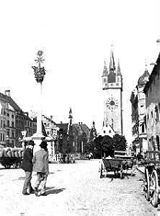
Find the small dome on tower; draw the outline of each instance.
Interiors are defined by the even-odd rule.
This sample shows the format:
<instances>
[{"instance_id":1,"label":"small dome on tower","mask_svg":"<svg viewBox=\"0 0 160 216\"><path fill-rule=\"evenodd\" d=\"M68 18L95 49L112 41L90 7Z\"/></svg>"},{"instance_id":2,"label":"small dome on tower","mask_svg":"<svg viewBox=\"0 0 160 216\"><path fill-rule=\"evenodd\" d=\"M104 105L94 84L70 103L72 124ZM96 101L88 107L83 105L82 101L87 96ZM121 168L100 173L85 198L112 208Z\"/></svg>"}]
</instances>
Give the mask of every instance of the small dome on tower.
<instances>
[{"instance_id":1,"label":"small dome on tower","mask_svg":"<svg viewBox=\"0 0 160 216\"><path fill-rule=\"evenodd\" d=\"M144 85L148 82L150 74L149 73L147 69L148 68L146 68L142 76L140 76L138 80L138 84L139 86Z\"/></svg>"}]
</instances>

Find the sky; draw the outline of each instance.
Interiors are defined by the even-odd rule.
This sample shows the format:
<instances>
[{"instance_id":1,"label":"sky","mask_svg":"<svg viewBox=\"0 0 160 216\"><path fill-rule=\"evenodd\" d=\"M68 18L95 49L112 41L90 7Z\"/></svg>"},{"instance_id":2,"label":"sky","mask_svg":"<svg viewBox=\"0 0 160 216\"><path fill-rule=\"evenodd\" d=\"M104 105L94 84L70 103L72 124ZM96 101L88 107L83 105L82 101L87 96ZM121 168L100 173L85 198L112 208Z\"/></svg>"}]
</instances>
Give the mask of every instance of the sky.
<instances>
[{"instance_id":1,"label":"sky","mask_svg":"<svg viewBox=\"0 0 160 216\"><path fill-rule=\"evenodd\" d=\"M13 0L0 1L0 69L1 73L0 86L0 92L4 93L6 89L11 89L11 96L24 111L28 111L32 110L36 112L38 108L37 97L39 90L39 86L35 80L33 70L31 66L35 65L36 54L38 50L43 50L45 59L44 66L46 70L46 75L43 82L42 103L42 114L48 116L52 115L55 122L68 122L69 110L71 106L73 114L73 123L82 122L91 127L94 120L98 133L101 129L104 115L104 100L102 88L102 75L105 59L109 64L111 45L113 45L113 50L116 62L119 59L124 82L123 96L124 132L128 142L132 141L131 126L131 111L130 96L137 83L138 78L144 73L146 63L150 73L152 70L150 63L155 62L160 49L156 41L160 36L160 17L159 13L160 3L156 0L94 0Z\"/></svg>"}]
</instances>

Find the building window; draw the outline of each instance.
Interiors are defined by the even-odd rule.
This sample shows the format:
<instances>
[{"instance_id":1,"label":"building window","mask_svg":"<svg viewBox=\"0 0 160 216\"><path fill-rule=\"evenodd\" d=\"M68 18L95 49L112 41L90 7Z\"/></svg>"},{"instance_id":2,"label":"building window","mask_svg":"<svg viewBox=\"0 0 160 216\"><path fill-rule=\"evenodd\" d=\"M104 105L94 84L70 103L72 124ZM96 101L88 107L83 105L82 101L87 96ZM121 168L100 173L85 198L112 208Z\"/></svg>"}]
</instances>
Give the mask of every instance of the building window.
<instances>
[{"instance_id":1,"label":"building window","mask_svg":"<svg viewBox=\"0 0 160 216\"><path fill-rule=\"evenodd\" d=\"M8 138L10 136L10 132L8 128L7 130L7 132Z\"/></svg>"},{"instance_id":2,"label":"building window","mask_svg":"<svg viewBox=\"0 0 160 216\"><path fill-rule=\"evenodd\" d=\"M14 138L14 130L12 130L12 138Z\"/></svg>"},{"instance_id":3,"label":"building window","mask_svg":"<svg viewBox=\"0 0 160 216\"><path fill-rule=\"evenodd\" d=\"M9 121L8 119L7 121L7 127L9 127L10 126Z\"/></svg>"},{"instance_id":4,"label":"building window","mask_svg":"<svg viewBox=\"0 0 160 216\"><path fill-rule=\"evenodd\" d=\"M159 117L158 108L156 105L155 110L155 114L156 116L155 119L157 123L159 121Z\"/></svg>"}]
</instances>

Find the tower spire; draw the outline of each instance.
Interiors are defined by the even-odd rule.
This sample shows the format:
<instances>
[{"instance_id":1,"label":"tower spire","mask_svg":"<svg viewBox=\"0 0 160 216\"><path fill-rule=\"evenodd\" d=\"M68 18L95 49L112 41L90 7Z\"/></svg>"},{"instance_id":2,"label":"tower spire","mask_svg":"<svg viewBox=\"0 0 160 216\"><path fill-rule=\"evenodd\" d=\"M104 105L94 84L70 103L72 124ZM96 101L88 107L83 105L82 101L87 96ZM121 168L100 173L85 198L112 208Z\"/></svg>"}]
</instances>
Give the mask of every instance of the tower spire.
<instances>
[{"instance_id":1,"label":"tower spire","mask_svg":"<svg viewBox=\"0 0 160 216\"><path fill-rule=\"evenodd\" d=\"M115 68L115 63L113 51L113 45L111 45L110 59L109 68L110 73L111 71L115 71L116 67Z\"/></svg>"},{"instance_id":2,"label":"tower spire","mask_svg":"<svg viewBox=\"0 0 160 216\"><path fill-rule=\"evenodd\" d=\"M103 75L101 76L107 76L108 75L108 71L106 63L106 60L104 60L104 64Z\"/></svg>"},{"instance_id":3,"label":"tower spire","mask_svg":"<svg viewBox=\"0 0 160 216\"><path fill-rule=\"evenodd\" d=\"M70 125L72 125L72 121L73 117L72 113L72 109L70 107L69 114L69 118L68 116L70 123Z\"/></svg>"},{"instance_id":4,"label":"tower spire","mask_svg":"<svg viewBox=\"0 0 160 216\"><path fill-rule=\"evenodd\" d=\"M120 63L118 58L117 69L117 75L120 75L121 74Z\"/></svg>"}]
</instances>

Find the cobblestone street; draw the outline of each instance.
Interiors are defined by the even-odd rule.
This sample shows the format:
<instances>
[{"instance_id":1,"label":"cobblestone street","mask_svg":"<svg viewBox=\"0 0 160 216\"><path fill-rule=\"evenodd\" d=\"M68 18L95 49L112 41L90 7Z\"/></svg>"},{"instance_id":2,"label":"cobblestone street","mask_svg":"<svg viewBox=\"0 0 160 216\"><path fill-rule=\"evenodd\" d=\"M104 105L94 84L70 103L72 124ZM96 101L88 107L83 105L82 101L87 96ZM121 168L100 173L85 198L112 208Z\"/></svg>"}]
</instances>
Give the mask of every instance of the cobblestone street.
<instances>
[{"instance_id":1,"label":"cobblestone street","mask_svg":"<svg viewBox=\"0 0 160 216\"><path fill-rule=\"evenodd\" d=\"M33 194L24 197L21 193L24 180L24 172L20 169L8 169L0 168L0 176L1 194L0 192L1 215L6 216L54 216L52 215L61 216L101 216L119 215L128 216L133 215L148 216L157 215L157 209L154 209L145 199L143 193L142 182L143 175L137 171L136 176L128 176L121 180L120 178L114 178L112 182L110 177L105 177L100 179L100 173L98 172L99 160L86 160L82 161L78 161L74 164L50 164L50 175L48 176L47 187L47 196L41 197L37 197ZM34 184L35 178L35 173L33 173L32 183Z\"/></svg>"}]
</instances>

